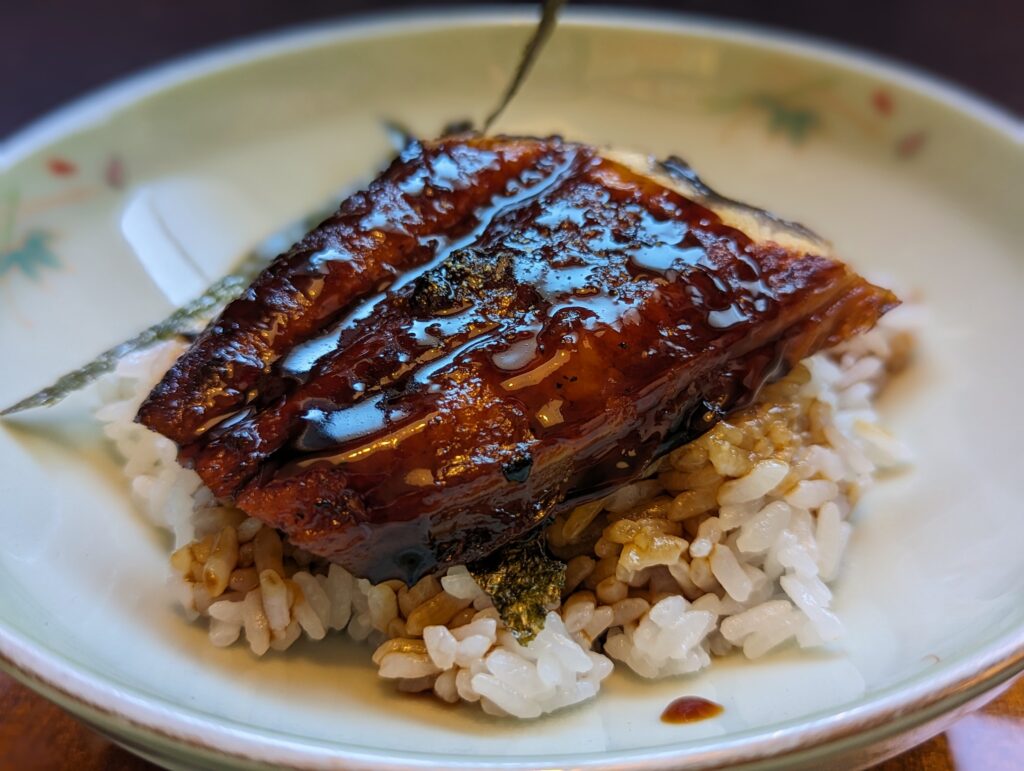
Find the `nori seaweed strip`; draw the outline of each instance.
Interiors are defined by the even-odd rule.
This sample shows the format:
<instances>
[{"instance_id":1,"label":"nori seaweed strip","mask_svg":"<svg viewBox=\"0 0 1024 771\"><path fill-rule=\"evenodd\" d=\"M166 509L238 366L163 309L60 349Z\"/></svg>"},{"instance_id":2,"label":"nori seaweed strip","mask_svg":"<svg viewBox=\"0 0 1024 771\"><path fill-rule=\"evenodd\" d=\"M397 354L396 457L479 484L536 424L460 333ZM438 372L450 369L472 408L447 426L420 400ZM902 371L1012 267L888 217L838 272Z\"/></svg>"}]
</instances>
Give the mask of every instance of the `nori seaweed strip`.
<instances>
[{"instance_id":1,"label":"nori seaweed strip","mask_svg":"<svg viewBox=\"0 0 1024 771\"><path fill-rule=\"evenodd\" d=\"M504 623L520 643L527 644L542 629L548 611L559 606L565 581L566 564L548 554L542 530L521 541L510 544L484 559L468 566L470 573L492 600Z\"/></svg>"},{"instance_id":2,"label":"nori seaweed strip","mask_svg":"<svg viewBox=\"0 0 1024 771\"><path fill-rule=\"evenodd\" d=\"M540 52L556 26L558 13L567 0L544 0L540 19L534 32L524 49L513 77L496 108L488 115L483 124L482 132L486 134L494 122L501 114L520 89Z\"/></svg>"},{"instance_id":3,"label":"nori seaweed strip","mask_svg":"<svg viewBox=\"0 0 1024 771\"><path fill-rule=\"evenodd\" d=\"M244 256L235 272L215 282L199 296L175 311L165 319L146 329L134 337L107 350L85 365L62 376L52 384L0 412L0 417L35 408L49 407L59 402L75 391L83 388L114 369L118 361L125 356L148 347L158 342L196 331L228 302L236 298L271 261L274 257L300 238L311 228L331 214L335 208L332 204L268 237L257 247Z\"/></svg>"},{"instance_id":4,"label":"nori seaweed strip","mask_svg":"<svg viewBox=\"0 0 1024 771\"><path fill-rule=\"evenodd\" d=\"M143 331L138 335L107 350L82 367L62 376L52 384L0 412L0 416L5 416L29 409L52 406L65 398L69 394L86 386L104 374L113 370L119 360L125 356L156 343L195 329L196 323L228 301L239 295L251 279L236 275L230 275L218 281L197 298L178 309L167 318Z\"/></svg>"}]
</instances>

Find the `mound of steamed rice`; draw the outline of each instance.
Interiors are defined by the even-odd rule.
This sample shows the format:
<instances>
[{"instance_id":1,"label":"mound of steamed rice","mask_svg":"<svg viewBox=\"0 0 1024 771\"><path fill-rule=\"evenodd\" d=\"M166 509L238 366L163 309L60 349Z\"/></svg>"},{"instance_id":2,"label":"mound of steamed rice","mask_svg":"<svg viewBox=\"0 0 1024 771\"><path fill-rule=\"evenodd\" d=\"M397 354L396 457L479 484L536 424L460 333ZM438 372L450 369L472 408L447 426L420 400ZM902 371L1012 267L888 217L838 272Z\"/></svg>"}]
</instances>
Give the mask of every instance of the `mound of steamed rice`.
<instances>
[{"instance_id":1,"label":"mound of steamed rice","mask_svg":"<svg viewBox=\"0 0 1024 771\"><path fill-rule=\"evenodd\" d=\"M234 509L218 505L194 473L177 465L173 443L132 422L139 403L184 347L171 341L124 360L101 385L105 405L96 414L123 457L137 505L154 523L174 531L178 549L171 556L173 590L191 617L205 619L213 645L228 646L243 638L255 655L287 650L301 635L317 641L337 632L372 646L377 673L407 692L431 691L444 702L473 701L490 713L528 719L593 697L617 660L645 678L694 673L734 650L754 659L792 640L802 648L827 644L843 635L842 623L832 611L829 584L840 570L854 505L878 472L907 462L905 448L880 426L872 401L890 373L901 366L910 349L912 310L896 311L868 334L806 360L784 379L764 389L755 405L729 416L701 438L669 454L648 477L557 518L546 531L550 550L569 564L562 603L548 612L544 630L523 646L504 627L490 601L463 566L407 587L398 580L375 585L283 542L276 531Z\"/></svg>"}]
</instances>

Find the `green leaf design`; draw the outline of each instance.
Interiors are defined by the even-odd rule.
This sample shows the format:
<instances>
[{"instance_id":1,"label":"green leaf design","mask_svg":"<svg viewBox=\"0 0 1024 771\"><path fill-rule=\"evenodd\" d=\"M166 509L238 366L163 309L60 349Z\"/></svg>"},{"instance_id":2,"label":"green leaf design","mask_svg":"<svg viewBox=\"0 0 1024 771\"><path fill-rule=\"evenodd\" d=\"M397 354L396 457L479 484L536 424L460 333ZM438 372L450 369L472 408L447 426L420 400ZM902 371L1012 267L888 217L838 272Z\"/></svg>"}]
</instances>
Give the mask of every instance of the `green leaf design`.
<instances>
[{"instance_id":1,"label":"green leaf design","mask_svg":"<svg viewBox=\"0 0 1024 771\"><path fill-rule=\"evenodd\" d=\"M812 100L819 94L832 88L834 81L830 77L803 82L789 88L771 91L758 91L714 95L707 100L708 110L717 113L733 113L745 109L751 109L764 113L768 119L768 130L773 133L783 133L793 144L800 144L823 125L823 114L821 109L812 105Z\"/></svg>"},{"instance_id":2,"label":"green leaf design","mask_svg":"<svg viewBox=\"0 0 1024 771\"><path fill-rule=\"evenodd\" d=\"M43 230L30 230L20 244L0 253L0 277L15 271L19 271L32 281L38 281L46 268L55 270L61 268L61 262L49 246L53 235Z\"/></svg>"},{"instance_id":3,"label":"green leaf design","mask_svg":"<svg viewBox=\"0 0 1024 771\"><path fill-rule=\"evenodd\" d=\"M795 144L799 144L806 139L809 134L821 125L821 116L817 111L809 107L792 106L774 96L766 94L753 95L750 101L752 105L767 112L769 119L769 130L773 132L782 132Z\"/></svg>"}]
</instances>

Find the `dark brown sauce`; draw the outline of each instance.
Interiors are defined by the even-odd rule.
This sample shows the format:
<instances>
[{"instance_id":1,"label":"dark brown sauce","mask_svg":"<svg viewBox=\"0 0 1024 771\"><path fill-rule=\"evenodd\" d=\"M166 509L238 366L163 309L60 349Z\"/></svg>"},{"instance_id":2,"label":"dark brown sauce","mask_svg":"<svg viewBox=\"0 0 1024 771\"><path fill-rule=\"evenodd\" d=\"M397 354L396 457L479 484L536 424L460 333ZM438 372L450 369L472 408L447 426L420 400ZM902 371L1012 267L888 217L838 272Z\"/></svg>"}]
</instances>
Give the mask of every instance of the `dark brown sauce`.
<instances>
[{"instance_id":1,"label":"dark brown sauce","mask_svg":"<svg viewBox=\"0 0 1024 771\"><path fill-rule=\"evenodd\" d=\"M673 724L681 724L697 722L713 718L721 714L725 710L722 705L700 697L686 696L675 699L665 708L661 715L661 722Z\"/></svg>"}]
</instances>

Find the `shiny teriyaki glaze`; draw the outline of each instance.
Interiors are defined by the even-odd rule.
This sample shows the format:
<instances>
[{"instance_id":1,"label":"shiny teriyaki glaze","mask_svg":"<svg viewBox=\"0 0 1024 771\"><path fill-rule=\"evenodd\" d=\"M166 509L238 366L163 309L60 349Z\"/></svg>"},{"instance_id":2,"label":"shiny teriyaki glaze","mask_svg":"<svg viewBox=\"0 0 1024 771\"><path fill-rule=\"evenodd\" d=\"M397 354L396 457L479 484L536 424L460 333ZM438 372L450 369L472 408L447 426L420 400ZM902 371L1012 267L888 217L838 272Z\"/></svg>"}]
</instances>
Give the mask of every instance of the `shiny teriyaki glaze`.
<instances>
[{"instance_id":1,"label":"shiny teriyaki glaze","mask_svg":"<svg viewBox=\"0 0 1024 771\"><path fill-rule=\"evenodd\" d=\"M705 431L723 413L750 400L762 384L812 351L871 325L896 300L833 259L757 242L722 222L711 210L583 146L557 140L461 138L406 153L372 187L283 257L205 333L143 407L140 419L180 442L182 460L194 466L213 491L286 532L293 542L375 581L397 577L410 582L439 566L478 559L535 527L561 507L576 505L642 475L654 459Z\"/></svg>"}]
</instances>

